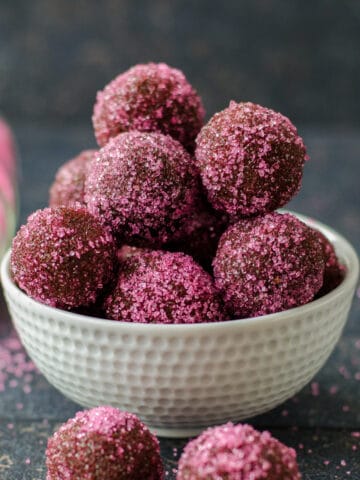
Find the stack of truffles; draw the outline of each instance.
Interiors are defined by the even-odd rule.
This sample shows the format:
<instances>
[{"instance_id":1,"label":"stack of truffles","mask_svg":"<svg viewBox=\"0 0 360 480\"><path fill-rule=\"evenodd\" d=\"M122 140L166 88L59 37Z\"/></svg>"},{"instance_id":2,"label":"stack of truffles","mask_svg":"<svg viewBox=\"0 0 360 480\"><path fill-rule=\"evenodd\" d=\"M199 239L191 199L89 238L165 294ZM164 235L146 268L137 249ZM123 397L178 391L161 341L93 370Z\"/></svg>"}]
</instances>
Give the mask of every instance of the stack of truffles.
<instances>
[{"instance_id":1,"label":"stack of truffles","mask_svg":"<svg viewBox=\"0 0 360 480\"><path fill-rule=\"evenodd\" d=\"M281 311L307 303L335 288L342 280L344 268L339 263L333 247L325 237L290 214L277 213L300 189L304 164L308 159L303 141L288 118L267 108L251 103L230 102L229 107L216 114L203 127L204 109L200 98L181 71L162 64L136 65L113 80L97 96L93 116L94 131L100 150L86 150L60 168L50 191L50 206L32 214L12 242L11 273L18 286L34 299L51 306L115 320L146 323L188 323L211 322L257 316Z\"/></svg>"}]
</instances>

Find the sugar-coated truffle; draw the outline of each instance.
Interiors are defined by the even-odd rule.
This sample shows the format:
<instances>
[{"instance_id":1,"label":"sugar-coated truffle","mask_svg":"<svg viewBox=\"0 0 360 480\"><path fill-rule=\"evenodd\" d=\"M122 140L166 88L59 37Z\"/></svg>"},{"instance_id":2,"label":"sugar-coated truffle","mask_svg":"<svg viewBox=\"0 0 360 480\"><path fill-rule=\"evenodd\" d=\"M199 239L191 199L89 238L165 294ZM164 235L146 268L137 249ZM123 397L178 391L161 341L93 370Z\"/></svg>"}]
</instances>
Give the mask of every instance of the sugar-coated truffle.
<instances>
[{"instance_id":1,"label":"sugar-coated truffle","mask_svg":"<svg viewBox=\"0 0 360 480\"><path fill-rule=\"evenodd\" d=\"M201 100L182 72L163 63L149 63L135 66L117 77L106 86L103 91L98 92L92 119L96 138L99 145L104 146L110 138L122 132L133 130L149 132L155 131L170 135L184 145L186 149L193 151L195 139L203 123L204 111Z\"/></svg>"},{"instance_id":2,"label":"sugar-coated truffle","mask_svg":"<svg viewBox=\"0 0 360 480\"><path fill-rule=\"evenodd\" d=\"M83 208L58 207L35 211L29 218L26 225L22 226L13 241L11 256L11 273L18 286L34 299L42 303L55 307L69 309L94 303L98 294L111 278L116 249L113 237L107 228L102 225L100 221Z\"/></svg>"},{"instance_id":3,"label":"sugar-coated truffle","mask_svg":"<svg viewBox=\"0 0 360 480\"><path fill-rule=\"evenodd\" d=\"M221 426L207 429L198 437L187 444L179 461L177 480L218 480L222 479L231 480L300 480L301 476L298 468L295 450L285 445L271 435L268 431L260 432L249 425L243 424L234 425L229 423Z\"/></svg>"},{"instance_id":4,"label":"sugar-coated truffle","mask_svg":"<svg viewBox=\"0 0 360 480\"><path fill-rule=\"evenodd\" d=\"M84 188L86 172L90 161L93 159L97 152L96 150L84 150L79 155L65 163L58 170L54 181L50 188L49 195L49 207L68 206L79 204L84 205Z\"/></svg>"},{"instance_id":5,"label":"sugar-coated truffle","mask_svg":"<svg viewBox=\"0 0 360 480\"><path fill-rule=\"evenodd\" d=\"M197 136L196 159L209 200L215 209L227 213L235 219L261 214L272 211L286 204L298 191L301 185L303 167L307 157L304 144L296 129L289 119L279 113L256 104L231 102L229 107L213 116Z\"/></svg>"},{"instance_id":6,"label":"sugar-coated truffle","mask_svg":"<svg viewBox=\"0 0 360 480\"><path fill-rule=\"evenodd\" d=\"M181 144L170 137L157 133L133 132L121 133L110 141L101 150L89 167L85 184L85 201L90 212L102 219L112 230L117 237L120 244L140 245L144 246L161 245L170 239L179 226L194 208L199 187L199 177L191 157Z\"/></svg>"},{"instance_id":7,"label":"sugar-coated truffle","mask_svg":"<svg viewBox=\"0 0 360 480\"><path fill-rule=\"evenodd\" d=\"M46 453L47 480L162 480L164 476L164 471L160 455L159 441L135 415L109 406L101 406L90 410L78 412L75 417L69 420L58 429L48 441Z\"/></svg>"},{"instance_id":8,"label":"sugar-coated truffle","mask_svg":"<svg viewBox=\"0 0 360 480\"><path fill-rule=\"evenodd\" d=\"M232 226L222 235L213 264L214 269L215 283L222 293L228 308L234 317L240 318L258 316L278 312L307 303L312 300L322 285L325 265L322 245L317 235L312 229L290 214L280 214L275 212L250 219L240 221Z\"/></svg>"},{"instance_id":9,"label":"sugar-coated truffle","mask_svg":"<svg viewBox=\"0 0 360 480\"><path fill-rule=\"evenodd\" d=\"M315 230L322 244L324 252L325 258L325 268L324 273L323 284L316 296L317 298L321 297L325 295L336 288L343 281L345 274L345 268L339 261L336 254L335 250L333 246L323 233L317 230Z\"/></svg>"},{"instance_id":10,"label":"sugar-coated truffle","mask_svg":"<svg viewBox=\"0 0 360 480\"><path fill-rule=\"evenodd\" d=\"M215 212L207 202L200 201L197 207L175 234L173 240L164 246L164 249L175 252L180 251L192 256L204 269L211 272L212 270L211 264L216 252L219 239L221 235L225 230L228 224L228 220L227 215Z\"/></svg>"},{"instance_id":11,"label":"sugar-coated truffle","mask_svg":"<svg viewBox=\"0 0 360 480\"><path fill-rule=\"evenodd\" d=\"M119 262L122 262L136 255L144 253L146 251L151 251L150 249L146 249L133 246L126 245L122 245L117 251L117 258Z\"/></svg>"},{"instance_id":12,"label":"sugar-coated truffle","mask_svg":"<svg viewBox=\"0 0 360 480\"><path fill-rule=\"evenodd\" d=\"M143 252L139 251L120 263L117 285L113 292L105 299L104 308L108 319L142 323L157 323L170 324L211 322L224 320L222 305L211 276L206 272L189 256L182 253L174 253L157 250L152 251L144 250Z\"/></svg>"}]
</instances>

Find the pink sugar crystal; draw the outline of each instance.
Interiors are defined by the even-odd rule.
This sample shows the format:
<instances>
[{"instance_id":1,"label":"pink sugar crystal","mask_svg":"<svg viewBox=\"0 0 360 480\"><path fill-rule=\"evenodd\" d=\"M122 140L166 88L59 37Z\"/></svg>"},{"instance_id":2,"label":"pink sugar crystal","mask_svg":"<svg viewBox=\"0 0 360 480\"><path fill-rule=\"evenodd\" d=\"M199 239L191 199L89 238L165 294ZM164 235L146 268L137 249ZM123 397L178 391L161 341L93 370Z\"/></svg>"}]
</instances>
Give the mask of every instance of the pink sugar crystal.
<instances>
[{"instance_id":1,"label":"pink sugar crystal","mask_svg":"<svg viewBox=\"0 0 360 480\"><path fill-rule=\"evenodd\" d=\"M312 300L322 284L325 263L321 243L312 229L290 214L270 213L256 218L241 221L231 227L221 236L216 256L213 263L215 280L215 284L223 294L226 305L235 317L240 318L255 316L278 312L304 304Z\"/></svg>"},{"instance_id":2,"label":"pink sugar crystal","mask_svg":"<svg viewBox=\"0 0 360 480\"><path fill-rule=\"evenodd\" d=\"M149 63L135 66L117 77L106 86L103 91L98 92L93 115L93 123L96 138L100 146L104 146L110 138L122 132L133 130L148 132L157 132L168 134L181 143L191 152L194 148L194 141L203 123L204 111L201 100L181 71L170 67L163 63Z\"/></svg>"},{"instance_id":3,"label":"pink sugar crystal","mask_svg":"<svg viewBox=\"0 0 360 480\"><path fill-rule=\"evenodd\" d=\"M249 425L235 425L229 423L223 426L207 429L198 437L187 444L179 462L177 480L203 480L207 479L248 480L258 480L262 479L273 480L285 479L290 480L300 480L301 476L298 469L295 450L286 446L271 436L269 432L265 431L261 433Z\"/></svg>"},{"instance_id":4,"label":"pink sugar crystal","mask_svg":"<svg viewBox=\"0 0 360 480\"><path fill-rule=\"evenodd\" d=\"M228 224L228 219L226 215L222 215L212 209L208 203L202 199L189 217L185 219L183 226L175 234L172 241L166 244L163 248L174 252L183 252L192 256L206 271L212 272L211 264L216 252L217 246L221 235L225 230Z\"/></svg>"},{"instance_id":5,"label":"pink sugar crystal","mask_svg":"<svg viewBox=\"0 0 360 480\"><path fill-rule=\"evenodd\" d=\"M324 279L322 287L316 296L318 298L325 295L337 287L342 281L345 275L346 268L340 263L337 257L335 250L333 246L327 238L319 231L314 229L318 236L322 244L324 252L325 262Z\"/></svg>"},{"instance_id":6,"label":"pink sugar crystal","mask_svg":"<svg viewBox=\"0 0 360 480\"><path fill-rule=\"evenodd\" d=\"M61 426L49 440L46 452L47 480L71 479L92 480L161 480L165 477L160 455L159 441L135 415L109 406L101 406L90 410L79 412L71 419Z\"/></svg>"},{"instance_id":7,"label":"pink sugar crystal","mask_svg":"<svg viewBox=\"0 0 360 480\"><path fill-rule=\"evenodd\" d=\"M39 210L30 216L26 225L22 226L13 241L11 257L11 273L16 283L32 298L48 305L67 309L79 306L94 303L98 294L111 278L115 256L115 245L113 237L101 222L83 208L58 207Z\"/></svg>"},{"instance_id":8,"label":"pink sugar crystal","mask_svg":"<svg viewBox=\"0 0 360 480\"><path fill-rule=\"evenodd\" d=\"M19 384L23 388L30 387L29 383L33 380L33 375L37 370L33 362L28 359L18 338L14 330L12 331L9 336L0 340L0 391L4 391L9 387L15 387Z\"/></svg>"},{"instance_id":9,"label":"pink sugar crystal","mask_svg":"<svg viewBox=\"0 0 360 480\"><path fill-rule=\"evenodd\" d=\"M320 388L318 382L312 382L311 385L311 392L313 396L319 396L320 394Z\"/></svg>"},{"instance_id":10,"label":"pink sugar crystal","mask_svg":"<svg viewBox=\"0 0 360 480\"><path fill-rule=\"evenodd\" d=\"M231 102L228 108L214 115L202 129L196 140L196 159L209 200L215 209L227 213L235 219L245 216L251 216L272 211L286 204L300 189L303 167L307 157L304 144L290 120L282 115L264 107L250 103L241 103Z\"/></svg>"},{"instance_id":11,"label":"pink sugar crystal","mask_svg":"<svg viewBox=\"0 0 360 480\"><path fill-rule=\"evenodd\" d=\"M142 250L138 249L138 252L120 263L118 280L114 290L109 294L104 303L104 309L108 318L118 320L142 323L188 323L211 322L225 319L221 302L210 275L201 268L191 257L182 253Z\"/></svg>"},{"instance_id":12,"label":"pink sugar crystal","mask_svg":"<svg viewBox=\"0 0 360 480\"><path fill-rule=\"evenodd\" d=\"M96 154L97 150L85 150L75 157L62 165L57 172L55 179L50 188L49 195L49 203L50 207L65 206L69 206L80 203L80 204L84 204L84 196L85 178L88 166Z\"/></svg>"},{"instance_id":13,"label":"pink sugar crystal","mask_svg":"<svg viewBox=\"0 0 360 480\"><path fill-rule=\"evenodd\" d=\"M142 246L160 245L170 240L184 220L194 210L198 194L199 178L191 157L181 145L170 137L157 133L128 132L111 139L107 145L101 149L89 168L85 186L85 201L90 212L102 219L109 226L118 238L119 243L138 244Z\"/></svg>"}]
</instances>

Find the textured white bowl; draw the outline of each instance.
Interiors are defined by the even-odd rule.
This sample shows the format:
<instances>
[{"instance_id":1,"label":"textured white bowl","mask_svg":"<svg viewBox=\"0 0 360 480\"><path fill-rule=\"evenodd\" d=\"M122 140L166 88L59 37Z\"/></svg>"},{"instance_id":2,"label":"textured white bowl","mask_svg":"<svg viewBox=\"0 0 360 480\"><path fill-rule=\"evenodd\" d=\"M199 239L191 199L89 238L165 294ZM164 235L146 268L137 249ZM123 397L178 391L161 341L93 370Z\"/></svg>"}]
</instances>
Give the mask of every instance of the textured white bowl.
<instances>
[{"instance_id":1,"label":"textured white bowl","mask_svg":"<svg viewBox=\"0 0 360 480\"><path fill-rule=\"evenodd\" d=\"M1 275L5 295L14 324L28 353L49 382L69 398L86 407L109 404L135 413L161 436L178 437L196 434L205 427L231 420L235 422L270 410L292 396L311 380L328 358L340 336L348 315L359 272L359 265L356 253L346 239L328 227L302 216L298 217L322 231L334 245L338 255L347 268L346 276L341 285L329 294L304 306L279 313L249 319L207 324L178 325L137 324L92 318L48 307L29 298L13 283L9 275L9 251L2 262Z\"/></svg>"}]
</instances>

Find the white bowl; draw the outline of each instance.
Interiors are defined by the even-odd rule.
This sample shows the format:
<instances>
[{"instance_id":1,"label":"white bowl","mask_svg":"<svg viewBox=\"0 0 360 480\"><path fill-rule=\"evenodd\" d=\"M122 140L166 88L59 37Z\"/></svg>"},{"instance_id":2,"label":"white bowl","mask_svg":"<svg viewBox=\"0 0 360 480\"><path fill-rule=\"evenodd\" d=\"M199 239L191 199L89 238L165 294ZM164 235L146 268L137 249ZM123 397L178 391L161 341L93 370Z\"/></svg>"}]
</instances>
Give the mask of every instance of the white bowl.
<instances>
[{"instance_id":1,"label":"white bowl","mask_svg":"<svg viewBox=\"0 0 360 480\"><path fill-rule=\"evenodd\" d=\"M194 435L206 427L231 420L235 422L270 410L292 396L306 385L324 364L338 341L347 318L358 277L359 265L356 253L346 239L328 227L308 218L298 215L303 220L322 231L332 242L340 259L347 269L344 281L331 293L306 305L282 312L261 317L224 322L187 325L138 324L93 318L48 307L31 299L14 284L9 275L9 251L2 262L1 275L5 295L14 324L28 353L48 381L66 396L85 407L109 404L135 413L161 436L178 437Z\"/></svg>"}]
</instances>

